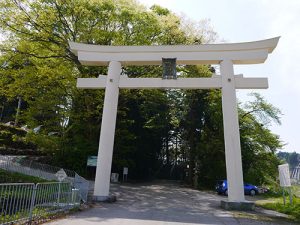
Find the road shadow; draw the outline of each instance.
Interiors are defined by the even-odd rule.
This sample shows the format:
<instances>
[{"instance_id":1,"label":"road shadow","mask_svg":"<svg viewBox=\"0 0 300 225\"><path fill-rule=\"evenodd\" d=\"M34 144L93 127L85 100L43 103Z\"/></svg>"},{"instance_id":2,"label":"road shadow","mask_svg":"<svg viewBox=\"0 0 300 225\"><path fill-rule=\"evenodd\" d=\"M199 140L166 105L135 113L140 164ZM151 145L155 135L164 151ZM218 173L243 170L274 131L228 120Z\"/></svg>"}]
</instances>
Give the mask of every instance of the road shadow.
<instances>
[{"instance_id":1,"label":"road shadow","mask_svg":"<svg viewBox=\"0 0 300 225\"><path fill-rule=\"evenodd\" d=\"M121 184L123 185L113 184L110 191L117 196L117 203L96 203L89 209L71 216L66 220L53 223L62 225L69 224L82 224L86 225L91 224L131 224L129 225L141 224L145 225L150 224L204 224L223 224L227 225L244 224L249 224L253 225L258 224L293 224L288 222L269 217L259 212L241 212L227 211L220 208L220 201L227 198L224 196L220 196L212 192L210 193L192 189L185 187L176 182L159 181L154 183L132 184Z\"/></svg>"},{"instance_id":2,"label":"road shadow","mask_svg":"<svg viewBox=\"0 0 300 225\"><path fill-rule=\"evenodd\" d=\"M111 190L117 197L117 202L112 204L105 203L95 204L93 208L76 216L91 222L103 222L118 218L127 220L148 221L161 221L174 222L182 224L235 224L235 220L230 213L220 209L220 201L222 197L217 195L199 191L184 187L177 182L158 181L154 183L132 184L112 185Z\"/></svg>"}]
</instances>

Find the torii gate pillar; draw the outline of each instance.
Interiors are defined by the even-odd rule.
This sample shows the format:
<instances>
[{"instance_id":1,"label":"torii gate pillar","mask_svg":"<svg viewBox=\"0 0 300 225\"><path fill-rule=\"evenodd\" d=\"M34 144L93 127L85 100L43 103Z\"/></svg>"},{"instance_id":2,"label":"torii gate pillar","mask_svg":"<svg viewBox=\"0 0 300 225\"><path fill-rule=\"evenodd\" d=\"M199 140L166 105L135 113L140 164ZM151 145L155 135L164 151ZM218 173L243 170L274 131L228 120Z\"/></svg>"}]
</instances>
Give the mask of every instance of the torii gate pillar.
<instances>
[{"instance_id":1,"label":"torii gate pillar","mask_svg":"<svg viewBox=\"0 0 300 225\"><path fill-rule=\"evenodd\" d=\"M112 161L116 122L118 102L119 92L119 82L121 70L121 63L119 62L113 61L109 63L108 76L107 74L105 93L103 112L102 119L100 135L99 143L99 147L97 161L96 174L94 192L94 199L100 201L108 200L107 199L109 195L110 178Z\"/></svg>"},{"instance_id":2,"label":"torii gate pillar","mask_svg":"<svg viewBox=\"0 0 300 225\"><path fill-rule=\"evenodd\" d=\"M239 126L237 106L236 97L236 93L234 81L234 77L233 64L231 60L223 60L220 64L220 69L222 80L222 104L224 133L225 149L226 169L228 186L231 186L228 190L228 202L245 202L244 191L243 186L239 185L243 182L242 163L241 154L240 139Z\"/></svg>"}]
</instances>

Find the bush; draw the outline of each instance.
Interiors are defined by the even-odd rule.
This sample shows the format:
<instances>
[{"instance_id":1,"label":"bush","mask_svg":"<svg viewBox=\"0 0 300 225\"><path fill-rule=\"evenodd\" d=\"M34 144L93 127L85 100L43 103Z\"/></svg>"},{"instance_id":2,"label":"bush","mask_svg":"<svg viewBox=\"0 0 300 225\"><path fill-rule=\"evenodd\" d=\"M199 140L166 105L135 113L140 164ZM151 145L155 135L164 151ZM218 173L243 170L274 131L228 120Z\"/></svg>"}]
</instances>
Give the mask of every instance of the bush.
<instances>
[{"instance_id":1,"label":"bush","mask_svg":"<svg viewBox=\"0 0 300 225\"><path fill-rule=\"evenodd\" d=\"M26 137L27 132L19 128L11 126L8 126L4 124L0 124L0 147L8 148L21 149L31 149L36 150L36 146L31 142L27 142L25 137Z\"/></svg>"},{"instance_id":2,"label":"bush","mask_svg":"<svg viewBox=\"0 0 300 225\"><path fill-rule=\"evenodd\" d=\"M264 203L258 203L258 205L264 208L273 210L286 214L290 216L294 219L298 221L300 221L300 198L293 196L293 202L291 205L289 202L289 197L290 196L286 195L286 202L285 206L283 203L283 199L282 197L278 197L271 202Z\"/></svg>"},{"instance_id":3,"label":"bush","mask_svg":"<svg viewBox=\"0 0 300 225\"><path fill-rule=\"evenodd\" d=\"M21 173L10 172L0 169L0 183L37 183L46 182L46 180L39 178L26 175L20 174Z\"/></svg>"},{"instance_id":4,"label":"bush","mask_svg":"<svg viewBox=\"0 0 300 225\"><path fill-rule=\"evenodd\" d=\"M295 218L295 219L300 220L300 202L299 198L293 198L293 204L287 203L284 206L283 202L271 203L267 203L263 206L266 208L278 211L279 212L289 215L290 215Z\"/></svg>"}]
</instances>

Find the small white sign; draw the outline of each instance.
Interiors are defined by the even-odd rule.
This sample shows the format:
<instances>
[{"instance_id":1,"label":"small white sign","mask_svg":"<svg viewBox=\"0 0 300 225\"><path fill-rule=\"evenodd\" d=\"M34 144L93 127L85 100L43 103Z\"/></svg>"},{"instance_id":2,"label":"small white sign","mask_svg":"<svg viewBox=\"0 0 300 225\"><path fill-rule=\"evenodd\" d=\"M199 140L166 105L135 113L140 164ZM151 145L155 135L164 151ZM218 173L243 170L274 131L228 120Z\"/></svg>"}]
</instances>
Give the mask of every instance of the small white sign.
<instances>
[{"instance_id":1,"label":"small white sign","mask_svg":"<svg viewBox=\"0 0 300 225\"><path fill-rule=\"evenodd\" d=\"M282 187L290 187L291 185L289 169L289 165L287 164L283 164L278 166L279 173L280 185Z\"/></svg>"},{"instance_id":2,"label":"small white sign","mask_svg":"<svg viewBox=\"0 0 300 225\"><path fill-rule=\"evenodd\" d=\"M128 167L124 167L123 170L123 175L128 175Z\"/></svg>"},{"instance_id":3,"label":"small white sign","mask_svg":"<svg viewBox=\"0 0 300 225\"><path fill-rule=\"evenodd\" d=\"M64 180L67 176L67 175L63 169L60 169L55 175L57 178L59 182L60 180L60 182Z\"/></svg>"},{"instance_id":4,"label":"small white sign","mask_svg":"<svg viewBox=\"0 0 300 225\"><path fill-rule=\"evenodd\" d=\"M111 182L118 182L119 176L119 174L117 173L111 173Z\"/></svg>"}]
</instances>

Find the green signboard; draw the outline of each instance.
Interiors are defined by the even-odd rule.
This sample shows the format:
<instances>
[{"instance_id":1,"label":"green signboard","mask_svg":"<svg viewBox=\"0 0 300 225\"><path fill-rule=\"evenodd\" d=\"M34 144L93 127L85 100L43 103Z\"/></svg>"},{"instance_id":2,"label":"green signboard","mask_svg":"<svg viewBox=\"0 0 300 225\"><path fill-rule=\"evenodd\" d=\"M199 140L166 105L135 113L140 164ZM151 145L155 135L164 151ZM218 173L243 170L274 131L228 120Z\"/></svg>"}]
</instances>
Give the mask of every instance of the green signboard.
<instances>
[{"instance_id":1,"label":"green signboard","mask_svg":"<svg viewBox=\"0 0 300 225\"><path fill-rule=\"evenodd\" d=\"M88 156L87 162L87 166L94 167L98 166L97 165L97 156Z\"/></svg>"}]
</instances>

